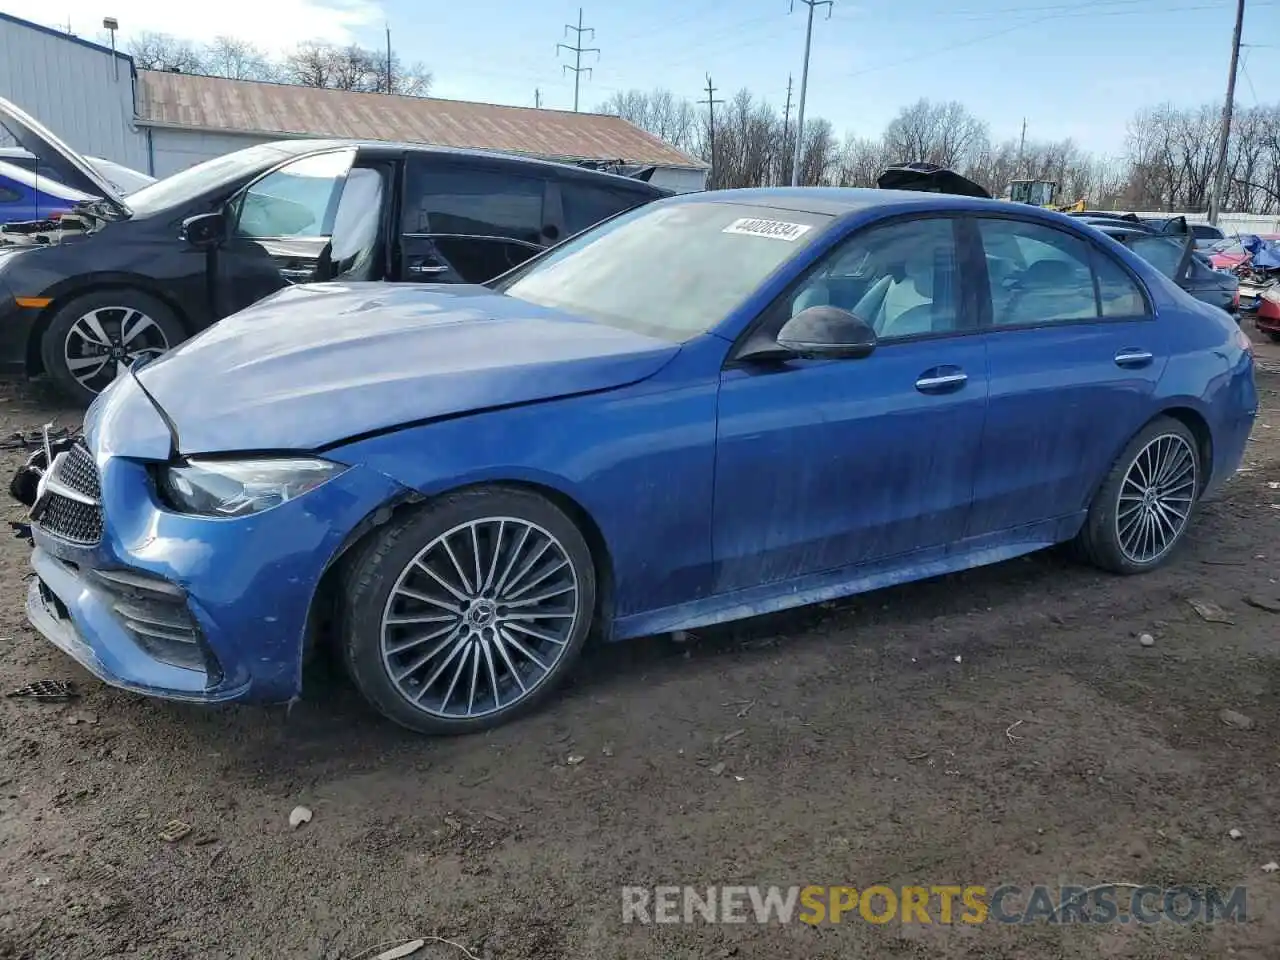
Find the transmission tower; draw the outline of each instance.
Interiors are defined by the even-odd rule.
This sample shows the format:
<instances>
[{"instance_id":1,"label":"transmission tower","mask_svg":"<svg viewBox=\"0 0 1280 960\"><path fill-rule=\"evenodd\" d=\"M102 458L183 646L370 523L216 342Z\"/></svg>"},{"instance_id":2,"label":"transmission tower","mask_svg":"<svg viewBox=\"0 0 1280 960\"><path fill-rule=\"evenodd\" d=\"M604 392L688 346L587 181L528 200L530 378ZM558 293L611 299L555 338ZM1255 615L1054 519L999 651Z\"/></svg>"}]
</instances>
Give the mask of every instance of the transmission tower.
<instances>
[{"instance_id":1,"label":"transmission tower","mask_svg":"<svg viewBox=\"0 0 1280 960\"><path fill-rule=\"evenodd\" d=\"M565 24L565 37L571 31L575 32L575 45L570 45L563 42L557 43L556 52L558 58L561 48L575 54L575 65L562 64L562 71L574 73L574 113L579 111L579 91L581 74L585 72L590 76L592 72L591 67L582 67L581 62L583 53L595 53L598 61L600 54L599 48L582 46L584 32L590 35L589 39L594 40L594 29L582 27L583 11L580 7L577 25Z\"/></svg>"}]
</instances>

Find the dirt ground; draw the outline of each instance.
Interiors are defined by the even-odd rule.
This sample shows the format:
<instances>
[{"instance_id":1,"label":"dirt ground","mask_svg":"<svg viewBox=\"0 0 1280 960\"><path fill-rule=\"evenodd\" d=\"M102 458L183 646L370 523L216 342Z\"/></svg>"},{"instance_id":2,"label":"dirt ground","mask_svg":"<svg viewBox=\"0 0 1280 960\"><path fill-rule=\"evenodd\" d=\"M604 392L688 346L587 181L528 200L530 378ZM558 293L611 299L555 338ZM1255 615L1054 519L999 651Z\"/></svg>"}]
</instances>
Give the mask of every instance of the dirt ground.
<instances>
[{"instance_id":1,"label":"dirt ground","mask_svg":"<svg viewBox=\"0 0 1280 960\"><path fill-rule=\"evenodd\" d=\"M0 540L0 684L5 692L37 679L74 679L84 696L70 705L0 698L0 958L257 958L349 960L386 941L437 936L416 958L527 960L562 958L1131 958L1280 957L1280 875L1260 868L1280 855L1280 615L1246 603L1280 599L1280 349L1260 344L1262 409L1244 471L1202 513L1174 563L1144 578L1110 578L1053 553L700 634L682 646L660 637L594 651L568 691L535 716L487 735L443 741L421 740L371 716L340 676L320 675L294 708L206 710L146 700L102 686L31 632L22 615L28 545ZM1247 886L1248 922L1210 925L828 925L623 925L620 887L665 884L1094 884L1104 882ZM0 435L37 427L55 411L39 387L0 387ZM1204 622L1188 599L1214 600L1233 623ZM176 844L157 835L175 817L194 829ZM295 804L310 806L315 819L294 831L287 821ZM1222 722L1224 708L1247 715L1249 730ZM0 455L0 478L6 482L21 453ZM22 509L7 499L6 519L21 519Z\"/></svg>"}]
</instances>

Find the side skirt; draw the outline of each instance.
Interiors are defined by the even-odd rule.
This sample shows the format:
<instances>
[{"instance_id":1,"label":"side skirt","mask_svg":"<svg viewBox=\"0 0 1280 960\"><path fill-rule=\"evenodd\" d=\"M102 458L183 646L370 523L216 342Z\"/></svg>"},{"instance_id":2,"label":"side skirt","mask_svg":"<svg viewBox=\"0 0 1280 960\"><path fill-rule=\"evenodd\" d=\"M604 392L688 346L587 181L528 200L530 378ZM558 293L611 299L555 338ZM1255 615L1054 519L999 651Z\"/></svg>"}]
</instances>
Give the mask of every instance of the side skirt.
<instances>
[{"instance_id":1,"label":"side skirt","mask_svg":"<svg viewBox=\"0 0 1280 960\"><path fill-rule=\"evenodd\" d=\"M694 628L743 619L917 581L1008 560L1070 540L1079 530L1086 515L1082 513L1055 519L856 566L837 569L721 594L655 610L628 615L615 621L610 639L617 640Z\"/></svg>"}]
</instances>

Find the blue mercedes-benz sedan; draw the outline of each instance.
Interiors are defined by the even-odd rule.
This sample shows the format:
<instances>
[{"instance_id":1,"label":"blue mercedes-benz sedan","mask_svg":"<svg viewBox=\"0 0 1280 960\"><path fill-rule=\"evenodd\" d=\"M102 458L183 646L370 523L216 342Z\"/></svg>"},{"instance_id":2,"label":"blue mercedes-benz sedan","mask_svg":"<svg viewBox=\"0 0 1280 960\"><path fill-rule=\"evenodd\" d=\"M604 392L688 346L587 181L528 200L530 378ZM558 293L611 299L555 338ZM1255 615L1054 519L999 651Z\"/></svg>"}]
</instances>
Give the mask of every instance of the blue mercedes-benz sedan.
<instances>
[{"instance_id":1,"label":"blue mercedes-benz sedan","mask_svg":"<svg viewBox=\"0 0 1280 960\"><path fill-rule=\"evenodd\" d=\"M1023 205L934 194L873 190L779 189L714 192L664 200L621 215L544 253L487 286L292 286L117 380L90 408L81 441L57 454L35 497L29 618L46 637L108 683L163 697L205 702L290 700L301 693L302 664L319 637L335 644L357 688L389 719L424 733L472 732L505 721L548 696L592 638L617 639L718 623L994 562L1073 540L1091 563L1123 575L1148 571L1170 558L1203 498L1213 495L1237 468L1257 411L1250 343L1225 313L1196 300L1123 246L1068 217Z\"/></svg>"}]
</instances>

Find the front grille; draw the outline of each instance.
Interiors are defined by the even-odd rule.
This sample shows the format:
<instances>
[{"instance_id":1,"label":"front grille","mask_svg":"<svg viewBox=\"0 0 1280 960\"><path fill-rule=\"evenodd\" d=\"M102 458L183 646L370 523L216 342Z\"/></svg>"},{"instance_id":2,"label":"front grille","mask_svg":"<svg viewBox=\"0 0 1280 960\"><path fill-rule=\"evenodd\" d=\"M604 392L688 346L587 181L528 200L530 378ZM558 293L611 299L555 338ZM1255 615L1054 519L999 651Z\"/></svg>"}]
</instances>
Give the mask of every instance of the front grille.
<instances>
[{"instance_id":1,"label":"front grille","mask_svg":"<svg viewBox=\"0 0 1280 960\"><path fill-rule=\"evenodd\" d=\"M78 441L66 454L56 461L49 478L94 501L90 504L50 491L37 521L42 529L64 540L83 545L94 545L101 541L103 525L100 480L96 463L82 441Z\"/></svg>"}]
</instances>

